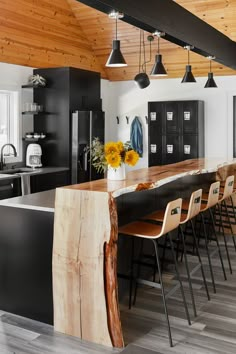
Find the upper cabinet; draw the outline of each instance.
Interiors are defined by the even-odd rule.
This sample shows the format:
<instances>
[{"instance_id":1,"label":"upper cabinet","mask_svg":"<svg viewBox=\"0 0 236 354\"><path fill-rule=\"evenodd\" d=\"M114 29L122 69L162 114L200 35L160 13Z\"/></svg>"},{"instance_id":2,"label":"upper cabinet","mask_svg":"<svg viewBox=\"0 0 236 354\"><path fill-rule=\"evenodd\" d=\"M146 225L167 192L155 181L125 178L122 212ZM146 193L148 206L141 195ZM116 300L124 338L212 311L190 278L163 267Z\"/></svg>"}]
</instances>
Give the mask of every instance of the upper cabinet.
<instances>
[{"instance_id":1,"label":"upper cabinet","mask_svg":"<svg viewBox=\"0 0 236 354\"><path fill-rule=\"evenodd\" d=\"M184 160L193 158L204 157L204 101L163 101L159 102L148 102L149 122L149 166L159 165L173 163Z\"/></svg>"}]
</instances>

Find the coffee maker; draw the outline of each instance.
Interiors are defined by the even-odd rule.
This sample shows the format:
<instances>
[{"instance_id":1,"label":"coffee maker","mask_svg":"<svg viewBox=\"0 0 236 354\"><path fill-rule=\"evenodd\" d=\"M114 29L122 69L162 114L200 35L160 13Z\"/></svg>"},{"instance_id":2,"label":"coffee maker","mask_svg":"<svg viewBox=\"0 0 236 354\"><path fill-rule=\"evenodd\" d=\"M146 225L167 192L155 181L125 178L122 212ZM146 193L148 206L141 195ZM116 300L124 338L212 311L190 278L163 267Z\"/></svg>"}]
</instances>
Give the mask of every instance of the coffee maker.
<instances>
[{"instance_id":1,"label":"coffee maker","mask_svg":"<svg viewBox=\"0 0 236 354\"><path fill-rule=\"evenodd\" d=\"M34 168L38 167L42 167L41 158L42 154L42 150L40 145L38 144L29 144L27 148L26 155L26 166Z\"/></svg>"}]
</instances>

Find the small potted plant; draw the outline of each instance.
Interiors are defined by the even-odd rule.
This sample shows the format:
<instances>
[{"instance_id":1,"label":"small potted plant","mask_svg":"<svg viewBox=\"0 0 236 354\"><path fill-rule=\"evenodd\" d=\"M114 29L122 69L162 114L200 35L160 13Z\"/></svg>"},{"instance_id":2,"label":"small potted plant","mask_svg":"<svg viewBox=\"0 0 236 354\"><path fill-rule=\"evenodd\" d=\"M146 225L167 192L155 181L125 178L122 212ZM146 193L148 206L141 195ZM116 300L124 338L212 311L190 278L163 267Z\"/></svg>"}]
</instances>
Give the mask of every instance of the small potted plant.
<instances>
[{"instance_id":1,"label":"small potted plant","mask_svg":"<svg viewBox=\"0 0 236 354\"><path fill-rule=\"evenodd\" d=\"M121 141L115 142L112 141L105 144L106 145L102 144L99 138L94 138L92 144L91 150L90 151L92 164L98 172L103 172L107 171L107 179L116 180L124 180L126 176L125 173L125 164L131 166L135 166L139 159L139 154L131 148L129 142L123 143Z\"/></svg>"}]
</instances>

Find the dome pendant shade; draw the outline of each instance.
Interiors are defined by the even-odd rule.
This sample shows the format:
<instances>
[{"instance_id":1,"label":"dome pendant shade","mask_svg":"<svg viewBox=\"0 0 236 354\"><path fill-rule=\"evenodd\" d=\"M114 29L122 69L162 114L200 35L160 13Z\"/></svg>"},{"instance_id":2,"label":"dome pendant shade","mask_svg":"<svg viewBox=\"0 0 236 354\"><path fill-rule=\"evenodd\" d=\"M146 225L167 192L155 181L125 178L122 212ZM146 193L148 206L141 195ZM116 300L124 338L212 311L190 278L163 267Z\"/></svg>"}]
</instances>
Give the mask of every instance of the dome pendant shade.
<instances>
[{"instance_id":1,"label":"dome pendant shade","mask_svg":"<svg viewBox=\"0 0 236 354\"><path fill-rule=\"evenodd\" d=\"M209 72L208 75L208 79L204 87L205 88L217 88L217 86L213 77L213 73L211 72Z\"/></svg>"},{"instance_id":2,"label":"dome pendant shade","mask_svg":"<svg viewBox=\"0 0 236 354\"><path fill-rule=\"evenodd\" d=\"M122 67L127 66L127 63L126 63L124 58L120 50L120 41L118 40L113 40L112 46L112 50L108 59L106 63L106 66L109 67Z\"/></svg>"},{"instance_id":3,"label":"dome pendant shade","mask_svg":"<svg viewBox=\"0 0 236 354\"><path fill-rule=\"evenodd\" d=\"M140 73L136 75L134 79L135 83L137 84L140 89L143 89L149 86L150 85L150 81L148 75L145 73Z\"/></svg>"},{"instance_id":4,"label":"dome pendant shade","mask_svg":"<svg viewBox=\"0 0 236 354\"><path fill-rule=\"evenodd\" d=\"M167 73L162 62L162 55L158 54L157 54L155 58L155 63L150 74L152 76L166 76L167 74Z\"/></svg>"},{"instance_id":5,"label":"dome pendant shade","mask_svg":"<svg viewBox=\"0 0 236 354\"><path fill-rule=\"evenodd\" d=\"M186 71L184 76L181 82L182 83L195 83L196 81L192 73L191 69L191 65L186 65Z\"/></svg>"}]
</instances>

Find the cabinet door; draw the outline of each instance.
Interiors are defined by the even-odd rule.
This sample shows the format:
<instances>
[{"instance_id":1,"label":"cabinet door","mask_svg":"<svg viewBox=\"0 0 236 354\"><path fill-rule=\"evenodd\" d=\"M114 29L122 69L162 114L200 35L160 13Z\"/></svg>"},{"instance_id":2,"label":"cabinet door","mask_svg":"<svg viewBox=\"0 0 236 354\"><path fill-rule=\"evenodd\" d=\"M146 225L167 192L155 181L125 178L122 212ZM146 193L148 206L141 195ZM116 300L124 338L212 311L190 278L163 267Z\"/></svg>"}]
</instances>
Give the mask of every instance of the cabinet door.
<instances>
[{"instance_id":1,"label":"cabinet door","mask_svg":"<svg viewBox=\"0 0 236 354\"><path fill-rule=\"evenodd\" d=\"M69 171L63 171L61 172L51 173L35 175L30 177L31 185L31 193L34 193L48 190L67 185L69 184Z\"/></svg>"},{"instance_id":2,"label":"cabinet door","mask_svg":"<svg viewBox=\"0 0 236 354\"><path fill-rule=\"evenodd\" d=\"M154 140L149 144L149 167L151 166L162 165L163 163L162 144L163 137L160 135L156 135Z\"/></svg>"},{"instance_id":3,"label":"cabinet door","mask_svg":"<svg viewBox=\"0 0 236 354\"><path fill-rule=\"evenodd\" d=\"M182 160L190 159L195 158L201 157L200 155L199 157L198 144L198 137L195 133L195 135L187 135L187 134L183 136L183 143L181 149Z\"/></svg>"},{"instance_id":4,"label":"cabinet door","mask_svg":"<svg viewBox=\"0 0 236 354\"><path fill-rule=\"evenodd\" d=\"M163 163L162 160L162 139L163 123L162 125L163 119L162 120L163 114L163 104L160 102L149 102L148 106L149 112L149 118L148 135L149 157L149 166L161 165Z\"/></svg>"},{"instance_id":5,"label":"cabinet door","mask_svg":"<svg viewBox=\"0 0 236 354\"><path fill-rule=\"evenodd\" d=\"M180 155L180 151L181 137L178 135L174 134L172 135L166 135L163 140L163 147L162 151L163 157L163 164L169 164L181 161Z\"/></svg>"},{"instance_id":6,"label":"cabinet door","mask_svg":"<svg viewBox=\"0 0 236 354\"><path fill-rule=\"evenodd\" d=\"M163 131L163 123L162 125L163 120L162 118L164 113L163 108L163 103L161 102L149 102L148 105L149 122L150 132L150 133L154 132L153 133L161 135Z\"/></svg>"},{"instance_id":7,"label":"cabinet door","mask_svg":"<svg viewBox=\"0 0 236 354\"><path fill-rule=\"evenodd\" d=\"M164 113L163 117L164 131L167 135L170 134L180 133L179 119L178 108L178 102L166 102L164 105Z\"/></svg>"},{"instance_id":8,"label":"cabinet door","mask_svg":"<svg viewBox=\"0 0 236 354\"><path fill-rule=\"evenodd\" d=\"M185 102L181 102L180 107L179 113L180 119L180 123L182 127L183 134L197 134L198 132L198 103L195 101L183 101Z\"/></svg>"}]
</instances>

